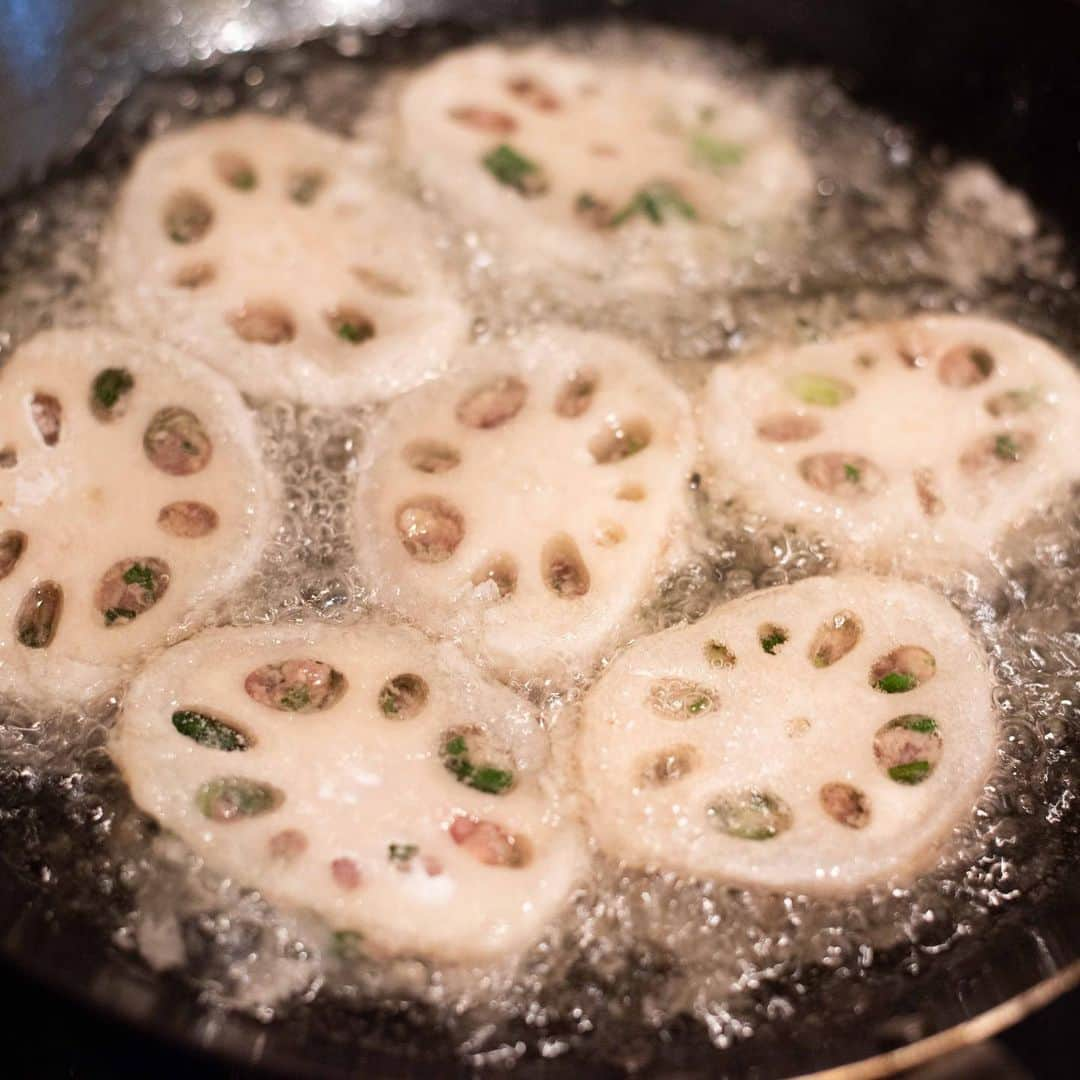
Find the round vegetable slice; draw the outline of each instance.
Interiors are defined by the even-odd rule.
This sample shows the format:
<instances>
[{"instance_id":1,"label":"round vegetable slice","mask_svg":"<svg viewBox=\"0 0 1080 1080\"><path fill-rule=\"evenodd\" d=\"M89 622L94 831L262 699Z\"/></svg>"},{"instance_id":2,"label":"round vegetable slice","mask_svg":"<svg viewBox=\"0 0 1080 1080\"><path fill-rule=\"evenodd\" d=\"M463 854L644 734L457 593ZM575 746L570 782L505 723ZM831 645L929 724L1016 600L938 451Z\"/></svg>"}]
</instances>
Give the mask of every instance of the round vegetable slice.
<instances>
[{"instance_id":1,"label":"round vegetable slice","mask_svg":"<svg viewBox=\"0 0 1080 1080\"><path fill-rule=\"evenodd\" d=\"M274 489L260 462L252 416L229 383L199 363L168 348L105 329L45 332L23 344L0 373L0 429L11 449L11 464L0 470L0 688L20 695L77 698L99 691L126 666L170 640L251 571L270 532ZM59 420L43 428L42 400L51 402L47 415Z\"/></svg>"},{"instance_id":2,"label":"round vegetable slice","mask_svg":"<svg viewBox=\"0 0 1080 1080\"><path fill-rule=\"evenodd\" d=\"M622 275L657 273L661 261L675 251L703 256L730 253L737 230L782 221L811 193L812 171L782 120L722 81L664 69L650 62L630 63L566 53L548 46L513 49L490 44L451 52L414 75L398 99L396 145L402 158L464 221L488 227L494 238L527 263L566 266L585 271L610 270Z\"/></svg>"},{"instance_id":3,"label":"round vegetable slice","mask_svg":"<svg viewBox=\"0 0 1080 1080\"><path fill-rule=\"evenodd\" d=\"M847 559L873 568L886 565L928 568L972 563L985 557L1006 530L1055 496L1080 474L1080 381L1074 365L1048 344L1009 325L980 317L934 316L875 326L834 340L718 366L711 377L704 414L706 443L720 497L737 496L747 508L822 534Z\"/></svg>"},{"instance_id":4,"label":"round vegetable slice","mask_svg":"<svg viewBox=\"0 0 1080 1080\"><path fill-rule=\"evenodd\" d=\"M612 662L582 702L577 750L588 827L603 848L624 863L782 890L851 893L870 882L907 880L932 866L950 829L966 821L992 767L997 735L987 659L952 605L923 586L850 572L751 593L712 612L697 623L638 640ZM883 692L866 677L882 657L890 670L917 670L920 680L899 698ZM783 626L788 642L771 654L760 647L761 626ZM722 667L709 663L708 643L723 640L739 661ZM924 657L936 660L931 679Z\"/></svg>"},{"instance_id":5,"label":"round vegetable slice","mask_svg":"<svg viewBox=\"0 0 1080 1080\"><path fill-rule=\"evenodd\" d=\"M134 327L150 329L194 352L255 397L284 396L323 406L378 400L443 370L448 354L466 334L467 318L447 286L421 210L377 184L367 157L354 145L295 120L248 114L204 123L154 139L140 155L122 192L105 241L104 268L119 318ZM101 385L109 397L122 388L115 378Z\"/></svg>"},{"instance_id":6,"label":"round vegetable slice","mask_svg":"<svg viewBox=\"0 0 1080 1080\"><path fill-rule=\"evenodd\" d=\"M471 347L461 359L461 372L396 400L370 440L371 468L361 481L354 519L359 557L371 566L377 595L435 633L452 626L470 650L492 660L503 673L563 675L572 665L587 665L613 642L649 587L686 510L686 477L693 463L693 435L686 398L638 347L606 335L553 327L506 343ZM588 408L566 408L567 387L588 379ZM438 458L416 456L417 445L439 447ZM432 467L432 461L453 462L452 468Z\"/></svg>"},{"instance_id":7,"label":"round vegetable slice","mask_svg":"<svg viewBox=\"0 0 1080 1080\"><path fill-rule=\"evenodd\" d=\"M577 828L544 778L550 754L534 708L508 689L484 677L450 646L435 647L417 630L373 623L347 627L318 625L227 629L203 633L163 653L133 680L108 746L136 801L219 872L260 891L275 903L315 911L337 932L362 935L366 951L482 962L528 948L559 915L584 868L584 848ZM281 703L288 684L336 689L332 707L295 710Z\"/></svg>"}]
</instances>

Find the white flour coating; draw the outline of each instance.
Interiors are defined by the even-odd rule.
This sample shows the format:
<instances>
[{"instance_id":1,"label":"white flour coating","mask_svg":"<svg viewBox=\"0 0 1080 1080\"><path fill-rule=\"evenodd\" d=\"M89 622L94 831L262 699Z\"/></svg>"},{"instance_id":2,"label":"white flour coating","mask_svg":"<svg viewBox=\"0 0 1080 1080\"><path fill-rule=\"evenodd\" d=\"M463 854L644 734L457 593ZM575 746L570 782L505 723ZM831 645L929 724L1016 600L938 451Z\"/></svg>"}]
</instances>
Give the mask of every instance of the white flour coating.
<instances>
[{"instance_id":1,"label":"white flour coating","mask_svg":"<svg viewBox=\"0 0 1080 1080\"><path fill-rule=\"evenodd\" d=\"M270 534L276 494L259 460L253 417L228 381L187 357L107 329L44 332L26 343L0 372L0 659L0 688L31 698L40 696L79 697L102 689L126 665L178 636L211 605L228 594L254 567ZM155 443L156 466L146 445L155 429L164 442ZM102 593L102 579L112 573L112 586Z\"/></svg>"},{"instance_id":2,"label":"white flour coating","mask_svg":"<svg viewBox=\"0 0 1080 1080\"><path fill-rule=\"evenodd\" d=\"M119 317L134 327L150 326L166 338L193 350L255 397L282 396L324 406L384 399L445 369L449 353L464 338L467 320L441 271L428 222L412 203L375 182L364 149L303 123L248 113L209 122L152 141L139 157L124 188L105 242L105 273Z\"/></svg>"},{"instance_id":3,"label":"white flour coating","mask_svg":"<svg viewBox=\"0 0 1080 1080\"><path fill-rule=\"evenodd\" d=\"M935 316L879 325L837 339L792 350L776 349L750 359L715 368L700 417L719 495L739 495L749 507L782 522L808 526L830 540L846 560L872 565L950 566L984 558L1008 528L1051 499L1080 474L1080 380L1072 363L1045 342L1002 323L971 317Z\"/></svg>"},{"instance_id":4,"label":"white flour coating","mask_svg":"<svg viewBox=\"0 0 1080 1080\"><path fill-rule=\"evenodd\" d=\"M550 327L505 343L471 347L460 361L466 372L425 387L395 402L370 440L371 466L361 483L354 521L359 559L372 568L376 596L434 632L454 634L507 675L562 675L587 669L602 649L609 646L646 593L687 516L686 482L695 449L687 400L641 348L607 335Z\"/></svg>"},{"instance_id":5,"label":"white flour coating","mask_svg":"<svg viewBox=\"0 0 1080 1080\"><path fill-rule=\"evenodd\" d=\"M133 681L109 747L139 806L185 841L215 869L261 891L273 901L314 911L337 930L359 932L364 950L450 959L485 960L527 948L558 915L584 868L581 837L563 815L545 773L547 740L530 705L509 690L486 680L450 647L435 647L416 630L373 623L346 628L303 626L226 630L208 633L170 649ZM227 724L247 748L223 749L201 728L202 742L177 728L192 711ZM267 785L272 794L208 794L205 786L221 779Z\"/></svg>"},{"instance_id":6,"label":"white flour coating","mask_svg":"<svg viewBox=\"0 0 1080 1080\"><path fill-rule=\"evenodd\" d=\"M487 225L528 261L566 266L591 274L615 273L625 283L660 285L673 257L714 263L740 249L740 230L784 221L810 194L814 175L782 121L720 80L666 71L658 65L578 58L544 44L516 50L488 44L449 53L413 77L400 96L395 146L405 164L467 220Z\"/></svg>"},{"instance_id":7,"label":"white flour coating","mask_svg":"<svg viewBox=\"0 0 1080 1080\"><path fill-rule=\"evenodd\" d=\"M957 611L926 587L862 575L844 574L761 591L724 605L697 623L639 640L615 659L580 705L579 764L589 827L603 849L630 864L785 890L847 893L878 880L907 880L934 863L949 828L967 820L991 768L997 738L988 661Z\"/></svg>"}]
</instances>

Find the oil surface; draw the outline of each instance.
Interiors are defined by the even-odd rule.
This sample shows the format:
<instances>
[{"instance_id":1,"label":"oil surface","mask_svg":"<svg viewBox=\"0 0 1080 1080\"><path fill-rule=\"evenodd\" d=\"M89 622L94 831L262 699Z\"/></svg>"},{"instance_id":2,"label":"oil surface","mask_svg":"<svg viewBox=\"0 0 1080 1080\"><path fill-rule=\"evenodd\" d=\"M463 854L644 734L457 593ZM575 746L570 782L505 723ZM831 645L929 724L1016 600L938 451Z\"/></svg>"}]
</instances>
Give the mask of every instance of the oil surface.
<instances>
[{"instance_id":1,"label":"oil surface","mask_svg":"<svg viewBox=\"0 0 1080 1080\"><path fill-rule=\"evenodd\" d=\"M767 894L628 871L598 856L571 908L519 966L480 971L436 970L418 960L376 961L303 913L276 913L257 894L216 876L132 807L103 747L122 690L84 714L33 715L0 704L0 819L11 870L51 889L56 905L94 912L103 932L155 968L180 971L208 1002L271 1019L318 997L350 1005L421 1003L472 1063L508 1062L530 1051L554 1058L586 1043L629 1068L650 1039L689 1012L722 1048L798 1011L810 984L863 984L867 1002L881 973L922 974L1052 878L1078 840L1077 687L1080 661L1080 501L1074 493L1011 537L994 563L946 585L992 656L1002 737L997 769L939 871L906 888L870 890L847 902ZM711 367L768 342L814 341L854 321L936 311L976 312L1009 319L1080 356L1080 312L1058 238L985 167L925 152L907 131L855 107L822 73L765 71L750 55L656 31L612 27L561 31L564 46L618 57L647 56L677 70L718 71L789 117L819 176L809 217L780 246L749 252L724 281L703 280L697 268L678 267L678 296L622 298L602 288L584 305L575 280L505 278L497 240L439 218L442 244L474 311L476 337L511 336L532 322L555 318L636 337L653 349L688 392L697 392ZM300 116L333 130L379 132L399 75L446 44L435 34L379 46L348 33L335 45L231 62L212 73L147 82L127 100L75 166L4 211L0 267L0 359L38 328L97 321L104 303L95 281L96 247L120 178L144 140L175 126L242 107ZM369 609L365 571L353 563L345 521L370 416L266 402L258 407L266 461L283 482L282 522L256 576L219 612L222 623L362 618ZM829 553L814 540L761 520L737 519L700 489L693 535L682 565L659 581L641 611L639 633L695 618L726 598L833 569ZM541 705L559 743L560 719L587 686L584 676L573 686L530 685L520 688ZM419 200L434 199L390 172L390 178Z\"/></svg>"}]
</instances>

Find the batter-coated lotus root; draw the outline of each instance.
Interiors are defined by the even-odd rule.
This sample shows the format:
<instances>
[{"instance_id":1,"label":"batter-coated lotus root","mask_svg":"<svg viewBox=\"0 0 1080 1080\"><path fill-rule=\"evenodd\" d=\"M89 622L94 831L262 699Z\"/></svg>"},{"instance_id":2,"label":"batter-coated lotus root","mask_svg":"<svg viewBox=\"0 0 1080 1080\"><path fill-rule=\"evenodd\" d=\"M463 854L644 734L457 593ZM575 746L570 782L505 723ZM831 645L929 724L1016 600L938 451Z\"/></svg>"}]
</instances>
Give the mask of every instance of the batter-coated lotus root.
<instances>
[{"instance_id":1,"label":"batter-coated lotus root","mask_svg":"<svg viewBox=\"0 0 1080 1080\"><path fill-rule=\"evenodd\" d=\"M116 674L120 667L173 638L187 621L233 588L253 567L269 534L273 495L259 460L253 418L230 383L203 366L160 345L150 345L109 330L43 332L26 344L0 372L0 685L21 694L82 695Z\"/></svg>"},{"instance_id":2,"label":"batter-coated lotus root","mask_svg":"<svg viewBox=\"0 0 1080 1080\"><path fill-rule=\"evenodd\" d=\"M674 628L638 641L614 660L582 702L578 760L589 828L606 852L631 864L783 890L849 893L872 881L906 880L934 864L949 829L968 818L992 766L997 735L987 658L949 602L923 586L856 574L843 574L755 592L721 607L692 626Z\"/></svg>"},{"instance_id":3,"label":"batter-coated lotus root","mask_svg":"<svg viewBox=\"0 0 1080 1080\"><path fill-rule=\"evenodd\" d=\"M450 53L417 74L402 93L398 112L400 152L423 181L471 220L482 220L529 255L586 269L626 269L626 255L642 248L669 256L709 234L723 244L730 243L733 228L783 219L810 191L813 174L782 122L720 81L666 71L657 65L575 57L544 45L520 50L484 45Z\"/></svg>"},{"instance_id":4,"label":"batter-coated lotus root","mask_svg":"<svg viewBox=\"0 0 1080 1080\"><path fill-rule=\"evenodd\" d=\"M985 556L1006 529L1046 501L1080 473L1080 382L1073 364L1046 343L1005 324L967 317L928 317L874 327L836 340L719 366L711 377L704 414L706 442L722 494L739 493L748 505L781 521L801 524L828 537L850 559L907 565L965 562Z\"/></svg>"},{"instance_id":5,"label":"batter-coated lotus root","mask_svg":"<svg viewBox=\"0 0 1080 1080\"><path fill-rule=\"evenodd\" d=\"M280 903L314 910L336 930L360 932L364 949L455 959L487 959L529 947L557 917L583 869L583 846L548 788L546 738L531 707L508 689L485 680L450 646L435 647L415 629L370 624L351 628L307 626L227 630L208 633L169 650L134 680L109 746L139 806L186 841L212 867Z\"/></svg>"},{"instance_id":6,"label":"batter-coated lotus root","mask_svg":"<svg viewBox=\"0 0 1080 1080\"><path fill-rule=\"evenodd\" d=\"M606 335L549 327L510 343L471 348L461 364L468 371L417 391L394 403L370 444L374 463L360 490L355 522L361 558L370 566L377 596L435 632L456 634L501 670L519 675L558 674L590 664L613 640L649 588L686 510L686 484L695 442L685 397L638 347Z\"/></svg>"},{"instance_id":7,"label":"batter-coated lotus root","mask_svg":"<svg viewBox=\"0 0 1080 1080\"><path fill-rule=\"evenodd\" d=\"M121 194L105 245L106 272L120 317L137 326L149 325L170 340L196 351L253 396L287 396L314 404L334 405L380 399L442 371L449 353L465 335L466 319L441 273L428 224L410 202L380 187L357 146L300 122L252 114L208 122L156 139L142 152Z\"/></svg>"}]
</instances>

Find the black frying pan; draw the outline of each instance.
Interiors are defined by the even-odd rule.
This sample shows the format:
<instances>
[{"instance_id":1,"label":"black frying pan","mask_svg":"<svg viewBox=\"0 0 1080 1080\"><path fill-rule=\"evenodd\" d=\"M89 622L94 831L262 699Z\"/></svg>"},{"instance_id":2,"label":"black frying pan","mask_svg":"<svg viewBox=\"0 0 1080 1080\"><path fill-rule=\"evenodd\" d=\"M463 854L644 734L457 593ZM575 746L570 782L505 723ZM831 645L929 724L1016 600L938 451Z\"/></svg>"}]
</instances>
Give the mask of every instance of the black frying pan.
<instances>
[{"instance_id":1,"label":"black frying pan","mask_svg":"<svg viewBox=\"0 0 1080 1080\"><path fill-rule=\"evenodd\" d=\"M327 33L317 17L330 12L368 32L438 23L451 25L453 41L511 22L540 23L612 13L753 41L770 62L829 65L856 98L913 126L928 145L942 144L958 155L987 159L1060 225L1075 249L1080 243L1080 85L1076 65L1080 10L1071 0L985 3L981 0L739 0L619 4L469 0L339 0L302 4L230 0L142 0L6 0L0 7L0 189L15 193L52 172L76 174L91 161L110 110L148 67L213 64L236 49L282 48ZM294 1075L428 1076L454 1073L449 1041L414 1011L360 1012L322 1000L265 1026L243 1015L211 1015L181 978L156 976L107 937L112 897L96 894L80 879L74 862L81 843L94 843L92 822L71 819L61 791L33 784L0 760L0 951L5 963L162 1038ZM964 941L914 979L886 968L857 986L834 978L810 984L795 1016L761 1025L754 1038L718 1053L694 1023L676 1024L664 1037L627 1047L620 1066L585 1043L575 1054L548 1062L530 1054L518 1066L525 1076L620 1075L629 1060L646 1076L779 1076L850 1065L843 1075L868 1076L890 1071L998 1029L1080 980L1080 850L1073 846L1022 903L1006 908L980 939ZM52 867L71 859L72 873L42 879L40 862L22 846L22 829L32 817L34 828L54 837ZM408 53L409 35L383 46ZM88 141L88 151L68 165L73 149Z\"/></svg>"}]
</instances>

